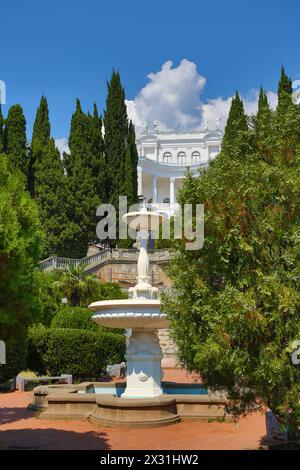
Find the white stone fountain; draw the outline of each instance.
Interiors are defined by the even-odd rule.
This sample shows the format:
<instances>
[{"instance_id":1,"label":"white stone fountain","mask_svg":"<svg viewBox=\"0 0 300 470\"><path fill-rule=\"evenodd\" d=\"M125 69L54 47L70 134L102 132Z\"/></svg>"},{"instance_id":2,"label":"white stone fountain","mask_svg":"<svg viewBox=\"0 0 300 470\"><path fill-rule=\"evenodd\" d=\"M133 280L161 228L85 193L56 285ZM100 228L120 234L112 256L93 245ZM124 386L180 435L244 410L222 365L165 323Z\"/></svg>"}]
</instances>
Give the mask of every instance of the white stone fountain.
<instances>
[{"instance_id":1,"label":"white stone fountain","mask_svg":"<svg viewBox=\"0 0 300 470\"><path fill-rule=\"evenodd\" d=\"M127 382L125 391L121 398L153 398L163 394L161 383L162 375L161 364L162 354L157 334L158 329L170 327L166 314L161 313L161 305L158 296L158 289L150 285L149 268L149 261L147 251L147 243L150 231L158 229L164 217L161 213L148 211L144 205L139 212L128 213L123 216L123 220L129 227L138 231L140 240L140 249L137 267L138 274L136 286L129 289L129 299L119 300L100 301L92 303L89 307L96 312L92 318L97 324L111 328L124 328L133 331L127 341L125 358L127 362Z\"/></svg>"}]
</instances>

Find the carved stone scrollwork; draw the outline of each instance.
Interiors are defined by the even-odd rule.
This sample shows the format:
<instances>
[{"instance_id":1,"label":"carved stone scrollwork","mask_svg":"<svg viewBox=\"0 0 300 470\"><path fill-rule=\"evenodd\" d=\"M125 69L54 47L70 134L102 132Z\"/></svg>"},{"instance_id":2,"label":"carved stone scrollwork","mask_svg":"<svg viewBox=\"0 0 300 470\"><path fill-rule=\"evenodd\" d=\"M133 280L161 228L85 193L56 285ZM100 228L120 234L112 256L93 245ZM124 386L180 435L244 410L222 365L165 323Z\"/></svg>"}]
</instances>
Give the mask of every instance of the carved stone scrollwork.
<instances>
[{"instance_id":1,"label":"carved stone scrollwork","mask_svg":"<svg viewBox=\"0 0 300 470\"><path fill-rule=\"evenodd\" d=\"M161 349L159 341L157 335L152 333L145 333L141 332L133 331L132 335L129 339L129 344L127 347L127 354L135 354L139 353L152 355L161 354Z\"/></svg>"},{"instance_id":2,"label":"carved stone scrollwork","mask_svg":"<svg viewBox=\"0 0 300 470\"><path fill-rule=\"evenodd\" d=\"M142 371L138 374L139 381L140 380L142 382L146 382L148 380L149 376L149 375Z\"/></svg>"}]
</instances>

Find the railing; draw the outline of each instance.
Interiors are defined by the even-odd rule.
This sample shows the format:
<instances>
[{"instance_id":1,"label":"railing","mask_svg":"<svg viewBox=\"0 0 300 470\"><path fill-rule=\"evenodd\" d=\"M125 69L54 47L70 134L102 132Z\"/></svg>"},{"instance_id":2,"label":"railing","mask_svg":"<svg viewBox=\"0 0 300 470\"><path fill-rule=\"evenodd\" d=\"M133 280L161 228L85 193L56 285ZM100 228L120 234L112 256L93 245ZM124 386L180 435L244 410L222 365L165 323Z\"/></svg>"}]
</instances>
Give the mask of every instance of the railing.
<instances>
[{"instance_id":1,"label":"railing","mask_svg":"<svg viewBox=\"0 0 300 470\"><path fill-rule=\"evenodd\" d=\"M90 256L85 257L81 259L76 259L60 257L51 257L44 260L39 263L39 269L42 271L52 269L67 269L69 265L76 267L80 265L86 266L108 258L110 254L110 249L105 249Z\"/></svg>"},{"instance_id":2,"label":"railing","mask_svg":"<svg viewBox=\"0 0 300 470\"><path fill-rule=\"evenodd\" d=\"M206 164L210 161L208 159L202 160L204 159L200 157L196 158L190 158L188 157L180 159L180 160L172 158L173 159L164 159L164 158L160 156L157 161L161 164L163 165L176 166L183 167L195 165Z\"/></svg>"},{"instance_id":3,"label":"railing","mask_svg":"<svg viewBox=\"0 0 300 470\"><path fill-rule=\"evenodd\" d=\"M126 260L135 260L138 258L139 250L135 249L105 249L90 256L85 257L81 259L75 259L60 257L51 257L44 260L39 263L39 271L47 271L57 269L65 270L70 265L74 267L81 265L87 267L99 264L109 259L115 260L119 259ZM169 250L163 249L157 250L148 250L149 260L152 261L169 260L171 255Z\"/></svg>"}]
</instances>

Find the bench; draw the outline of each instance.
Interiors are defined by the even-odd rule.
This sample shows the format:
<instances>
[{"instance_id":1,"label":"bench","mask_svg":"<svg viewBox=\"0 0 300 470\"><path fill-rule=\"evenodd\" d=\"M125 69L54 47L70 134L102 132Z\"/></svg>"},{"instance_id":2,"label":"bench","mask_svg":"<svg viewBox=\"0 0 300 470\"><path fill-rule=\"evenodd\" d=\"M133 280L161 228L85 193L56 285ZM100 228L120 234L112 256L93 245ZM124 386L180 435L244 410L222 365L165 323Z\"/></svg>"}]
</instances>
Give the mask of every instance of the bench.
<instances>
[{"instance_id":1,"label":"bench","mask_svg":"<svg viewBox=\"0 0 300 470\"><path fill-rule=\"evenodd\" d=\"M61 376L53 377L49 376L45 376L33 378L24 378L21 376L17 376L16 381L16 388L20 391L25 391L26 384L29 382L42 382L46 381L47 382L51 381L56 380L60 381L60 383L72 384L72 375L68 374L61 374Z\"/></svg>"}]
</instances>

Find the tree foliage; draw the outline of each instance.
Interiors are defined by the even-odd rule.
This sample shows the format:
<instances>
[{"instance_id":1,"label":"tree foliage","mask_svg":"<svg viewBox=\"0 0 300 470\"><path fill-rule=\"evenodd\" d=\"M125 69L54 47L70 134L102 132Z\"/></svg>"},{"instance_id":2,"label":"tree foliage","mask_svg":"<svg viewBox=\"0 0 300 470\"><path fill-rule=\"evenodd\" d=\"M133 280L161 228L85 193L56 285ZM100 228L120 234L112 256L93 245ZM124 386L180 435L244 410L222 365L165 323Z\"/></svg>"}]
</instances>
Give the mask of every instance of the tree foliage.
<instances>
[{"instance_id":1,"label":"tree foliage","mask_svg":"<svg viewBox=\"0 0 300 470\"><path fill-rule=\"evenodd\" d=\"M233 115L234 108L238 107L243 126L244 140L238 139L235 133L227 135L225 144L215 160L199 179L188 177L180 194L180 203L203 203L205 208L205 242L201 251L186 251L184 241L176 242L177 254L170 271L176 296L164 296L163 307L170 317L181 360L188 369L200 373L206 383L214 389L226 388L232 400L232 410L239 414L255 408L258 404L269 407L281 423L294 431L300 424L299 389L300 377L300 367L292 363L293 342L300 339L300 146L300 110L292 101L288 90L275 112L270 111L265 94L261 90L258 114L253 118L254 126L245 129L241 106L236 97L233 101L229 118ZM281 84L278 93L285 93L286 88ZM281 81L287 82L284 75Z\"/></svg>"},{"instance_id":2,"label":"tree foliage","mask_svg":"<svg viewBox=\"0 0 300 470\"><path fill-rule=\"evenodd\" d=\"M47 100L45 96L42 96L38 107L34 124L30 152L30 156L28 172L28 187L31 193L34 197L35 191L35 177L36 167L41 165L43 162L46 149L50 141L50 127L49 112Z\"/></svg>"},{"instance_id":3,"label":"tree foliage","mask_svg":"<svg viewBox=\"0 0 300 470\"><path fill-rule=\"evenodd\" d=\"M106 104L106 110L104 114L104 121L105 133L104 137L106 166L107 175L106 177L107 201L115 207L118 214L119 204L119 196L127 196L127 202L128 206L137 203L137 169L138 155L135 140L135 131L133 123L128 121L127 110L125 100L125 92L122 86L119 72L113 71L108 87L108 92ZM127 247L131 247L133 242L128 236L127 240L118 240L118 246ZM112 245L117 241L110 241Z\"/></svg>"},{"instance_id":4,"label":"tree foliage","mask_svg":"<svg viewBox=\"0 0 300 470\"><path fill-rule=\"evenodd\" d=\"M34 299L37 293L37 288L34 271L41 254L41 247L43 238L39 223L37 208L24 187L24 180L18 170L11 171L7 156L1 153L0 158L0 283L1 287L0 294L0 338L13 344L13 338L19 336L21 341L22 332L26 331L26 327L37 317L38 312L34 307ZM10 362L11 356L9 352L6 372L12 370Z\"/></svg>"},{"instance_id":5,"label":"tree foliage","mask_svg":"<svg viewBox=\"0 0 300 470\"><path fill-rule=\"evenodd\" d=\"M80 307L87 307L92 302L96 300L100 300L119 299L126 298L126 294L122 290L118 284L106 284L100 283L98 279L94 275L86 273L82 264L75 267L70 263L67 270L62 273L60 278L54 283L61 293L61 298L64 296L72 307L82 306Z\"/></svg>"},{"instance_id":6,"label":"tree foliage","mask_svg":"<svg viewBox=\"0 0 300 470\"><path fill-rule=\"evenodd\" d=\"M99 190L103 197L104 191L104 171L103 166L104 162L104 158L101 147L101 122L95 110L93 117L85 114L82 109L78 98L76 104L76 109L72 117L69 141L70 154L67 158L66 165L68 180L68 219L78 226L76 240L75 237L72 252L73 257L80 258L86 256L88 245L96 240L96 211L101 201Z\"/></svg>"},{"instance_id":7,"label":"tree foliage","mask_svg":"<svg viewBox=\"0 0 300 470\"><path fill-rule=\"evenodd\" d=\"M29 164L29 158L26 143L26 122L22 107L18 104L17 104L10 107L5 122L3 141L4 152L8 155L10 164L12 168L20 170L23 174L26 181L27 181L28 168Z\"/></svg>"}]
</instances>

